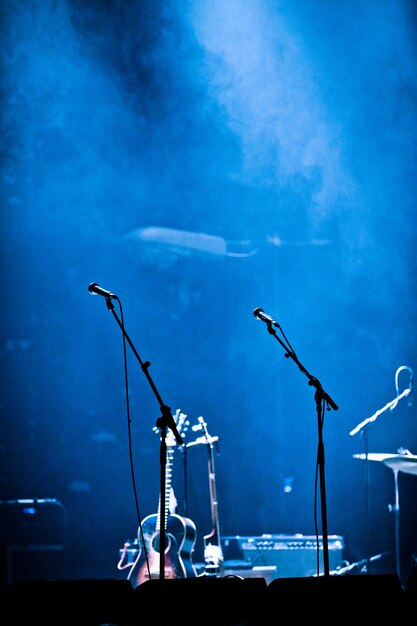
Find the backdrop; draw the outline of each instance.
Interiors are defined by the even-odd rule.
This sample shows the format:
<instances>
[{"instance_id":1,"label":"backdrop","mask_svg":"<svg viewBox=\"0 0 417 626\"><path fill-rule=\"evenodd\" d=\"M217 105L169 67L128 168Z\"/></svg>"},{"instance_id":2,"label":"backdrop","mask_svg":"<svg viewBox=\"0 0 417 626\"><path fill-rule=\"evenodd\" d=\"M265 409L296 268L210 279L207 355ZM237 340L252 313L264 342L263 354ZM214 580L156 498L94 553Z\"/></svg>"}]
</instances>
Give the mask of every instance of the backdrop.
<instances>
[{"instance_id":1,"label":"backdrop","mask_svg":"<svg viewBox=\"0 0 417 626\"><path fill-rule=\"evenodd\" d=\"M105 298L88 292L93 281L119 297L113 303L142 362L150 361L149 373L164 405L188 415L187 444L202 434L192 428L202 416L216 441L215 466L220 531L223 536L273 534L322 533L321 512L325 503L328 533L344 537L346 560L353 562L379 554L378 571L395 571L395 472L382 461L363 461L353 455L417 451L416 405L412 392L384 410L410 383L416 363L416 174L417 99L416 6L411 0L381 1L196 0L2 0L1 9L2 99L2 261L1 356L2 361L1 500L57 498L67 516L67 576L118 577L119 549L136 535L140 518L156 513L159 499L160 439L155 429L161 406L133 350L127 344L127 396L122 332ZM202 562L203 537L212 530L207 445L174 450L173 479L179 515L187 515L196 523L195 563ZM305 371L316 378L338 407L324 412L322 427L325 467L324 498L316 484L319 425L313 388L307 377L253 312L259 306L280 325ZM404 578L417 547L416 475L401 471L398 477L401 567ZM375 418L355 435L349 433L370 416Z\"/></svg>"}]
</instances>

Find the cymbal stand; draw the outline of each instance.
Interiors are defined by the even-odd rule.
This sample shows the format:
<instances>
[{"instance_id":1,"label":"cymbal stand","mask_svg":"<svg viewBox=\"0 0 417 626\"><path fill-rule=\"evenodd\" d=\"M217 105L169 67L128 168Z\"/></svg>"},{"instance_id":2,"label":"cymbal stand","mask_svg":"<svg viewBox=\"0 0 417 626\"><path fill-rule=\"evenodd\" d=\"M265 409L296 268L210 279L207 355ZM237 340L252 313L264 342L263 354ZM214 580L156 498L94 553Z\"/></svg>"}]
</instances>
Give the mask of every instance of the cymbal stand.
<instances>
[{"instance_id":1,"label":"cymbal stand","mask_svg":"<svg viewBox=\"0 0 417 626\"><path fill-rule=\"evenodd\" d=\"M365 427L361 428L360 433L363 438L364 442L365 455L364 474L365 507L365 521L366 543L366 548L365 553L369 555L370 541L370 478L369 455L368 427L367 424Z\"/></svg>"},{"instance_id":2,"label":"cymbal stand","mask_svg":"<svg viewBox=\"0 0 417 626\"><path fill-rule=\"evenodd\" d=\"M411 392L411 369L407 366L401 366L396 373L396 378L397 396L391 401L378 410L371 416L360 422L355 428L350 431L349 435L353 436L359 432L362 434L366 433L367 428L370 424L375 422L380 415L388 410L394 410L401 399L409 396ZM395 495L395 504L390 506L390 510L394 515L395 539L395 551L396 571L401 581L400 564L399 537L399 500L398 477L398 468L393 468L394 473ZM365 458L365 478L366 500L366 516L367 542L369 545L369 477L368 460L367 437L365 436L366 455ZM410 386L402 391L402 393L398 393L397 380L399 372L403 370L410 370Z\"/></svg>"},{"instance_id":3,"label":"cymbal stand","mask_svg":"<svg viewBox=\"0 0 417 626\"><path fill-rule=\"evenodd\" d=\"M399 470L393 467L394 478L395 500L394 505L390 505L390 510L394 516L395 550L395 555L396 571L399 579L401 580L400 553L400 510L399 497L398 474Z\"/></svg>"}]
</instances>

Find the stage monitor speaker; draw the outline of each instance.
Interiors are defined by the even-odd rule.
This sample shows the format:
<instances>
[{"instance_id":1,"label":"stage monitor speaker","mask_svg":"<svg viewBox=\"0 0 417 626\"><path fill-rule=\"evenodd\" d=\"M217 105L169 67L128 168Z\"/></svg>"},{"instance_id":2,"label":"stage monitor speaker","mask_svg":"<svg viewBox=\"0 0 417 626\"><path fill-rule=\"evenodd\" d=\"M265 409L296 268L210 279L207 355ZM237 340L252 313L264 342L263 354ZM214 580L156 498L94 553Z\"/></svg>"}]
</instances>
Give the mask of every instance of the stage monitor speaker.
<instances>
[{"instance_id":1,"label":"stage monitor speaker","mask_svg":"<svg viewBox=\"0 0 417 626\"><path fill-rule=\"evenodd\" d=\"M135 610L132 615L134 624L142 624L145 616L152 615L152 626L195 626L201 624L209 624L213 626L264 626L269 622L264 614L265 600L267 585L263 578L242 579L234 576L224 577L199 576L194 578L172 579L157 579L147 580L134 589L135 600L134 604Z\"/></svg>"},{"instance_id":2,"label":"stage monitor speaker","mask_svg":"<svg viewBox=\"0 0 417 626\"><path fill-rule=\"evenodd\" d=\"M8 616L7 622L8 626L19 626L38 623L44 626L101 626L105 624L119 625L132 624L130 612L133 598L133 588L130 582L126 580L101 579L75 579L63 580L38 580L17 582L7 586L2 590L2 613Z\"/></svg>"},{"instance_id":3,"label":"stage monitor speaker","mask_svg":"<svg viewBox=\"0 0 417 626\"><path fill-rule=\"evenodd\" d=\"M277 616L290 614L292 623L311 623L316 620L320 623L332 625L340 621L351 623L373 623L390 624L398 621L398 616L406 617L407 613L404 591L399 578L396 574L378 574L374 575L356 575L290 578L278 578L271 582L267 589L267 605L269 613Z\"/></svg>"}]
</instances>

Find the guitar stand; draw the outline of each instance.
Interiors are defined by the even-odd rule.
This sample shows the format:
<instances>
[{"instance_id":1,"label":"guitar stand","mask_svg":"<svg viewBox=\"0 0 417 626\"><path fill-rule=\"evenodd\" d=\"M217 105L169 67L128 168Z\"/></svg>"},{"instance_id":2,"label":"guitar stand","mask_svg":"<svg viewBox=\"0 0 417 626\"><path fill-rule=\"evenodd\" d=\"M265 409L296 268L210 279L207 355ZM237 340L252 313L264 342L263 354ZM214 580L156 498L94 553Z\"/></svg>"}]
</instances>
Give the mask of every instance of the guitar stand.
<instances>
[{"instance_id":1,"label":"guitar stand","mask_svg":"<svg viewBox=\"0 0 417 626\"><path fill-rule=\"evenodd\" d=\"M224 559L221 544L220 528L219 523L215 468L214 455L214 448L213 444L215 444L218 452L218 436L211 436L208 431L207 424L201 415L198 419L199 425L194 427L194 430L203 430L203 436L186 445L185 448L197 445L206 445L208 452L208 471L210 502L212 521L212 529L208 534L203 536L204 544L204 572L199 576L218 577L224 575Z\"/></svg>"}]
</instances>

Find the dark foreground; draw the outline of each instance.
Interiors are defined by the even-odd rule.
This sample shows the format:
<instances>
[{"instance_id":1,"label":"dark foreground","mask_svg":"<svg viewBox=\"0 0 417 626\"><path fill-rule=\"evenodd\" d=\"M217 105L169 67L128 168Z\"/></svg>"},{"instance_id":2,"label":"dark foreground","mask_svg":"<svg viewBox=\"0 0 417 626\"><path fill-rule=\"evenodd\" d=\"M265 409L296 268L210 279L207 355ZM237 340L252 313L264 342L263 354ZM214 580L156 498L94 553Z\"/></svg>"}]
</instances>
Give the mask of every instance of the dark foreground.
<instances>
[{"instance_id":1,"label":"dark foreground","mask_svg":"<svg viewBox=\"0 0 417 626\"><path fill-rule=\"evenodd\" d=\"M52 625L91 626L111 625L120 626L188 626L202 624L213 626L264 626L291 623L308 624L312 623L333 624L340 622L392 624L396 623L417 624L417 575L414 570L404 588L395 574L329 576L316 578L278 578L267 584L264 578L245 579L238 577L213 578L209 577L167 580L149 580L134 589L129 580L97 579L63 580L37 580L13 583L2 589L2 623L6 626Z\"/></svg>"}]
</instances>

